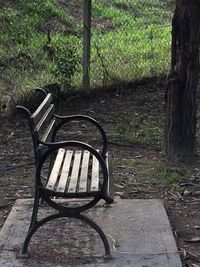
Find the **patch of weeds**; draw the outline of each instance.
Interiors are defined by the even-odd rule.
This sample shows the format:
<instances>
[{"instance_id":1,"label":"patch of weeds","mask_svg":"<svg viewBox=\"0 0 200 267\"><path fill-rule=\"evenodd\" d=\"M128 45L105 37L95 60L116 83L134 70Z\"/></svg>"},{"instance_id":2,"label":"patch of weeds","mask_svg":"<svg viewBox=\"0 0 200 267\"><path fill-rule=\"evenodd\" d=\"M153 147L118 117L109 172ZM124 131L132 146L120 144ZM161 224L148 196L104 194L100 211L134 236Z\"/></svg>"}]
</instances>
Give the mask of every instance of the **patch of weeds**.
<instances>
[{"instance_id":1,"label":"patch of weeds","mask_svg":"<svg viewBox=\"0 0 200 267\"><path fill-rule=\"evenodd\" d=\"M122 117L120 113L118 115L118 125L109 129L110 136L110 140L115 141L124 141L132 143L140 143L144 145L161 145L161 142L163 133L162 126L161 121L160 123L161 118L158 119L154 116L150 116L150 114L144 119L141 117L142 113L136 117L136 115L133 119L133 114L129 114L127 118L126 119Z\"/></svg>"},{"instance_id":2,"label":"patch of weeds","mask_svg":"<svg viewBox=\"0 0 200 267\"><path fill-rule=\"evenodd\" d=\"M163 186L168 187L172 189L176 189L179 187L179 183L182 178L183 178L184 174L180 169L179 167L173 167L168 165L168 163L163 162L160 166L158 165L156 169L155 167L155 173L153 173L152 180L153 184L163 187Z\"/></svg>"},{"instance_id":3,"label":"patch of weeds","mask_svg":"<svg viewBox=\"0 0 200 267\"><path fill-rule=\"evenodd\" d=\"M180 187L180 181L187 180L191 177L195 170L194 165L187 168L183 166L179 165L175 166L164 160L141 158L136 159L129 159L123 162L129 169L130 173L134 173L134 177L127 185L133 184L138 182L142 184L148 181L156 187L165 188L172 191L179 191Z\"/></svg>"},{"instance_id":4,"label":"patch of weeds","mask_svg":"<svg viewBox=\"0 0 200 267\"><path fill-rule=\"evenodd\" d=\"M71 42L68 42L70 41L66 39L64 43L58 42L58 39L56 43L52 45L54 49L53 65L52 72L55 77L57 81L62 87L65 92L72 88L72 81L76 71L77 71L80 61L77 50L76 46Z\"/></svg>"}]
</instances>

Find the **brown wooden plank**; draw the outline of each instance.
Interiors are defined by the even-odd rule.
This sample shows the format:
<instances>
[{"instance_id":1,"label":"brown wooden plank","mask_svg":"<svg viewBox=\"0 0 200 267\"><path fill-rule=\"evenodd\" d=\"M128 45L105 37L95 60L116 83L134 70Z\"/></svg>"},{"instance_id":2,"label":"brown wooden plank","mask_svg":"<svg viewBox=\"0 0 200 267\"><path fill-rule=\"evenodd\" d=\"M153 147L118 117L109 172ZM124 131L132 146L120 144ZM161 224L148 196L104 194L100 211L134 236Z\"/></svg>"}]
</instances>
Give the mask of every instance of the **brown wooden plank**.
<instances>
[{"instance_id":1,"label":"brown wooden plank","mask_svg":"<svg viewBox=\"0 0 200 267\"><path fill-rule=\"evenodd\" d=\"M93 154L92 161L92 170L91 185L90 191L92 192L100 190L99 189L99 162L95 156Z\"/></svg>"},{"instance_id":2,"label":"brown wooden plank","mask_svg":"<svg viewBox=\"0 0 200 267\"><path fill-rule=\"evenodd\" d=\"M44 142L50 141L51 139L51 138L53 131L55 125L56 119L52 119L42 138L41 140Z\"/></svg>"},{"instance_id":3,"label":"brown wooden plank","mask_svg":"<svg viewBox=\"0 0 200 267\"><path fill-rule=\"evenodd\" d=\"M38 132L38 135L42 134L42 133L49 122L51 121L53 113L54 113L54 109L55 109L53 104L52 103L46 111L44 115L38 123L36 127L36 131Z\"/></svg>"},{"instance_id":4,"label":"brown wooden plank","mask_svg":"<svg viewBox=\"0 0 200 267\"><path fill-rule=\"evenodd\" d=\"M80 164L82 152L80 151L75 151L75 153L73 165L72 170L71 177L68 189L68 192L73 193L77 192L76 191L78 179L79 172L80 168Z\"/></svg>"},{"instance_id":5,"label":"brown wooden plank","mask_svg":"<svg viewBox=\"0 0 200 267\"><path fill-rule=\"evenodd\" d=\"M58 151L51 173L47 183L46 188L53 191L55 190L55 187L58 177L60 171L64 156L65 152L65 150L61 148Z\"/></svg>"},{"instance_id":6,"label":"brown wooden plank","mask_svg":"<svg viewBox=\"0 0 200 267\"><path fill-rule=\"evenodd\" d=\"M82 192L87 192L87 184L88 174L89 164L90 152L88 151L84 151L83 156L83 158L81 166L81 171L79 185L79 190L77 191Z\"/></svg>"},{"instance_id":7,"label":"brown wooden plank","mask_svg":"<svg viewBox=\"0 0 200 267\"><path fill-rule=\"evenodd\" d=\"M31 118L31 119L34 123L36 125L41 119L45 113L51 103L52 99L52 95L50 93L48 94L47 95L43 101L32 115Z\"/></svg>"},{"instance_id":8,"label":"brown wooden plank","mask_svg":"<svg viewBox=\"0 0 200 267\"><path fill-rule=\"evenodd\" d=\"M63 165L61 174L57 188L57 191L60 192L65 192L65 189L66 187L69 174L70 167L71 163L72 155L73 155L73 151L69 150L67 150L66 153Z\"/></svg>"}]
</instances>

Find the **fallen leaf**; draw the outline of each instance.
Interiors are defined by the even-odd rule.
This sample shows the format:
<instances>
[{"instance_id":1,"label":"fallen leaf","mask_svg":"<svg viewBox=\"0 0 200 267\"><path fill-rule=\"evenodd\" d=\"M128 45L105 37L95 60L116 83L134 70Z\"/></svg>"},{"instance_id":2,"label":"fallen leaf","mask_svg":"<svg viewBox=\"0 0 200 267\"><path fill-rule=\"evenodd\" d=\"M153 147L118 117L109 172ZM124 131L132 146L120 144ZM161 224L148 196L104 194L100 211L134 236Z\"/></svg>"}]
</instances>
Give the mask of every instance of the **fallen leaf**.
<instances>
[{"instance_id":1,"label":"fallen leaf","mask_svg":"<svg viewBox=\"0 0 200 267\"><path fill-rule=\"evenodd\" d=\"M124 186L119 184L115 184L116 187L119 188L124 188Z\"/></svg>"},{"instance_id":2,"label":"fallen leaf","mask_svg":"<svg viewBox=\"0 0 200 267\"><path fill-rule=\"evenodd\" d=\"M200 237L197 237L193 238L189 240L185 240L185 242L190 243L200 242Z\"/></svg>"},{"instance_id":3,"label":"fallen leaf","mask_svg":"<svg viewBox=\"0 0 200 267\"><path fill-rule=\"evenodd\" d=\"M115 195L122 197L124 194L123 192L115 192Z\"/></svg>"},{"instance_id":4,"label":"fallen leaf","mask_svg":"<svg viewBox=\"0 0 200 267\"><path fill-rule=\"evenodd\" d=\"M192 260L194 260L198 262L199 262L200 258L200 255L199 254L195 254L190 252L187 252L188 257Z\"/></svg>"},{"instance_id":5,"label":"fallen leaf","mask_svg":"<svg viewBox=\"0 0 200 267\"><path fill-rule=\"evenodd\" d=\"M186 189L183 193L184 196L188 196L191 195L191 192L187 190Z\"/></svg>"},{"instance_id":6,"label":"fallen leaf","mask_svg":"<svg viewBox=\"0 0 200 267\"><path fill-rule=\"evenodd\" d=\"M200 267L200 265L192 263L187 265L190 267Z\"/></svg>"},{"instance_id":7,"label":"fallen leaf","mask_svg":"<svg viewBox=\"0 0 200 267\"><path fill-rule=\"evenodd\" d=\"M185 260L189 257L187 251L186 250L182 248L181 250L181 254L184 260Z\"/></svg>"},{"instance_id":8,"label":"fallen leaf","mask_svg":"<svg viewBox=\"0 0 200 267\"><path fill-rule=\"evenodd\" d=\"M174 235L175 239L178 240L179 236L178 230L176 229L175 228Z\"/></svg>"}]
</instances>

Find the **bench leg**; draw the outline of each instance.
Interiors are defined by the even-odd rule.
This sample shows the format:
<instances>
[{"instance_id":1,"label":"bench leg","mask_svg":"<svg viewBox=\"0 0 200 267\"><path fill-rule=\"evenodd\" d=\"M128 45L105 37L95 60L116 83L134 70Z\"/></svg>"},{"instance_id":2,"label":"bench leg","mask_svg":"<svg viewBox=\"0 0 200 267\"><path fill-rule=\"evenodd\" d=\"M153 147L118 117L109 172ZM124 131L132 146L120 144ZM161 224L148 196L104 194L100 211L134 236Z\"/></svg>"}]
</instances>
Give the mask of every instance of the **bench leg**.
<instances>
[{"instance_id":1,"label":"bench leg","mask_svg":"<svg viewBox=\"0 0 200 267\"><path fill-rule=\"evenodd\" d=\"M37 220L37 215L39 207L39 203L40 197L38 191L35 192L34 204L32 214L31 221L30 225L29 230L34 226Z\"/></svg>"},{"instance_id":2,"label":"bench leg","mask_svg":"<svg viewBox=\"0 0 200 267\"><path fill-rule=\"evenodd\" d=\"M38 222L38 221L35 222L29 230L24 242L22 249L21 255L23 256L21 257L25 257L23 255L27 256L28 247L32 237L39 227L40 227L46 223L54 219L62 217L66 217L67 216L62 216L62 214L58 213L59 214L55 214L47 217Z\"/></svg>"},{"instance_id":3,"label":"bench leg","mask_svg":"<svg viewBox=\"0 0 200 267\"><path fill-rule=\"evenodd\" d=\"M31 220L29 228L28 233L25 240L23 245L21 254L21 258L27 258L28 256L27 252L28 246L29 243L32 236L35 232L37 229L37 215L39 207L39 203L40 197L38 191L35 192L34 204L32 214ZM30 239L29 237L30 235Z\"/></svg>"},{"instance_id":4,"label":"bench leg","mask_svg":"<svg viewBox=\"0 0 200 267\"><path fill-rule=\"evenodd\" d=\"M109 259L111 256L109 244L106 236L100 227L93 221L87 217L83 215L78 213L71 215L64 213L59 213L57 214L51 215L45 218L38 222L36 220L35 222L29 230L28 234L27 235L22 248L21 257L22 258L28 257L27 253L29 244L32 237L39 227L40 227L46 223L54 219L64 217L75 218L80 220L90 225L99 235L102 240L105 250L105 257Z\"/></svg>"}]
</instances>

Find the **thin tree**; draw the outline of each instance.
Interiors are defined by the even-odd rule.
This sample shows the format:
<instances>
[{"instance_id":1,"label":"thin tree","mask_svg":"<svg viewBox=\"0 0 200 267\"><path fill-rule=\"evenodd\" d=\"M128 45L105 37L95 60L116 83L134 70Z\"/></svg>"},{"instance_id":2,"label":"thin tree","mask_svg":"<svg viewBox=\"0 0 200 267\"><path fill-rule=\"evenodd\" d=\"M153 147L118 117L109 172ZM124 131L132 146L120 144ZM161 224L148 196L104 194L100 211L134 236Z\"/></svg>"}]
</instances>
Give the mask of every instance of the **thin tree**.
<instances>
[{"instance_id":1,"label":"thin tree","mask_svg":"<svg viewBox=\"0 0 200 267\"><path fill-rule=\"evenodd\" d=\"M199 77L199 52L200 30L200 0L177 0L172 23L172 34L171 57L171 72L169 76L167 89L166 92L166 100L165 104L166 112L165 139L165 151L168 158L174 160L190 157L195 155L196 151L196 111L197 107L196 102L196 94Z\"/></svg>"}]
</instances>

